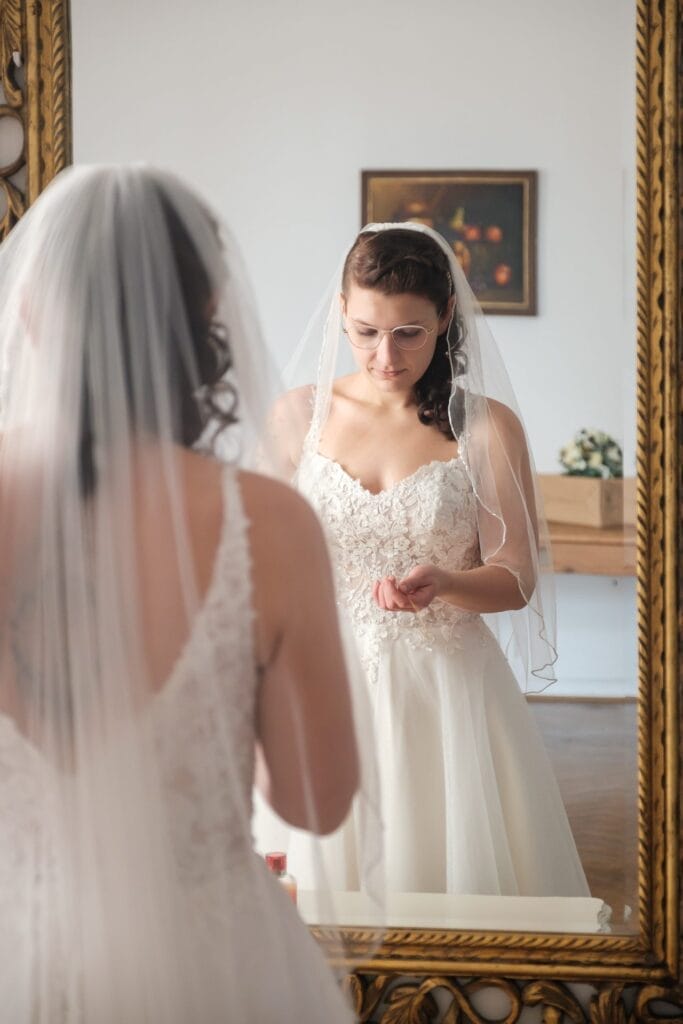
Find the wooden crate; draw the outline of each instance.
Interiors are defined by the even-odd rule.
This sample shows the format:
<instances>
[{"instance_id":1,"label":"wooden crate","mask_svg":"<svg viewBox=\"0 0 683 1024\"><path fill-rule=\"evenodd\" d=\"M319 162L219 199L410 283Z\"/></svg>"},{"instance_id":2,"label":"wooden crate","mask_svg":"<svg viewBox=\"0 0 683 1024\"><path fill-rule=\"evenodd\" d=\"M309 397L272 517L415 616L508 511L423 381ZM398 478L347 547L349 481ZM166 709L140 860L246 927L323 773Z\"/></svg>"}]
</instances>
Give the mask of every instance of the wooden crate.
<instances>
[{"instance_id":1,"label":"wooden crate","mask_svg":"<svg viewBox=\"0 0 683 1024\"><path fill-rule=\"evenodd\" d=\"M636 479L633 477L623 479L624 491L624 525L636 526Z\"/></svg>"},{"instance_id":2,"label":"wooden crate","mask_svg":"<svg viewBox=\"0 0 683 1024\"><path fill-rule=\"evenodd\" d=\"M539 479L546 517L548 521L600 528L619 526L624 522L624 481L620 479L606 479L554 474L540 474Z\"/></svg>"}]
</instances>

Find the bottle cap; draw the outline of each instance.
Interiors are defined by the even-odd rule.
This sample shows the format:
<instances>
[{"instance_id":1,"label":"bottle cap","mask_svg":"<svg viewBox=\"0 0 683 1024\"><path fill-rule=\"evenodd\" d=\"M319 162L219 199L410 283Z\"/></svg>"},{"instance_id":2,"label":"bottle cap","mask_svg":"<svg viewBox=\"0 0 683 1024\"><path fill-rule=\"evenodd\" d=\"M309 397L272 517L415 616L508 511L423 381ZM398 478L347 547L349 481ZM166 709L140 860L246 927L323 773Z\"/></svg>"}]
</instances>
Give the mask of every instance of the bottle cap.
<instances>
[{"instance_id":1,"label":"bottle cap","mask_svg":"<svg viewBox=\"0 0 683 1024\"><path fill-rule=\"evenodd\" d=\"M287 864L287 857L285 852L270 852L265 855L265 860L269 869L274 872L286 872Z\"/></svg>"}]
</instances>

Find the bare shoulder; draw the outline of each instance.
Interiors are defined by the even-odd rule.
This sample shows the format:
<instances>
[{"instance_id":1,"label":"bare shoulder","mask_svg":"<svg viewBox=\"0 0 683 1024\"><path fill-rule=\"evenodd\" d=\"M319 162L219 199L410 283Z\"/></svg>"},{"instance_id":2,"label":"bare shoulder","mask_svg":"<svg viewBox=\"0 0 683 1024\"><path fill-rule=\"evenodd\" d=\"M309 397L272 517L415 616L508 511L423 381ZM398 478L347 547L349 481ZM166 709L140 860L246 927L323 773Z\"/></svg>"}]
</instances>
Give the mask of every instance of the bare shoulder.
<instances>
[{"instance_id":1,"label":"bare shoulder","mask_svg":"<svg viewBox=\"0 0 683 1024\"><path fill-rule=\"evenodd\" d=\"M290 543L296 543L296 539L321 533L321 529L315 513L307 501L293 488L286 484L260 474L246 471L239 471L239 478L246 514L255 530L268 536L274 541L279 537L286 536Z\"/></svg>"},{"instance_id":2,"label":"bare shoulder","mask_svg":"<svg viewBox=\"0 0 683 1024\"><path fill-rule=\"evenodd\" d=\"M291 544L295 543L298 535L305 536L320 530L317 518L309 503L292 487L276 479L252 471L236 470L246 516L250 523L253 537L263 537L265 544L276 544L280 538ZM184 466L185 488L198 529L206 529L223 519L223 478L226 471L225 464L216 459L190 451L182 452Z\"/></svg>"},{"instance_id":3,"label":"bare shoulder","mask_svg":"<svg viewBox=\"0 0 683 1024\"><path fill-rule=\"evenodd\" d=\"M522 430L522 424L520 419L516 412L503 402L499 402L496 398L488 398L489 415L497 422L514 430Z\"/></svg>"},{"instance_id":4,"label":"bare shoulder","mask_svg":"<svg viewBox=\"0 0 683 1024\"><path fill-rule=\"evenodd\" d=\"M525 441L524 429L518 416L508 405L491 398L482 398L481 402L485 409L485 416L477 419L482 428L493 426L500 436L517 441Z\"/></svg>"},{"instance_id":5,"label":"bare shoulder","mask_svg":"<svg viewBox=\"0 0 683 1024\"><path fill-rule=\"evenodd\" d=\"M208 538L215 537L220 531L223 515L223 489L222 482L224 467L219 461L188 449L178 449L179 468L182 475L184 495L194 532L201 543Z\"/></svg>"},{"instance_id":6,"label":"bare shoulder","mask_svg":"<svg viewBox=\"0 0 683 1024\"><path fill-rule=\"evenodd\" d=\"M313 404L315 393L315 386L312 384L297 387L285 392L277 398L273 404L271 414L276 418L281 415L294 412L299 413L305 412L309 409L309 416Z\"/></svg>"}]
</instances>

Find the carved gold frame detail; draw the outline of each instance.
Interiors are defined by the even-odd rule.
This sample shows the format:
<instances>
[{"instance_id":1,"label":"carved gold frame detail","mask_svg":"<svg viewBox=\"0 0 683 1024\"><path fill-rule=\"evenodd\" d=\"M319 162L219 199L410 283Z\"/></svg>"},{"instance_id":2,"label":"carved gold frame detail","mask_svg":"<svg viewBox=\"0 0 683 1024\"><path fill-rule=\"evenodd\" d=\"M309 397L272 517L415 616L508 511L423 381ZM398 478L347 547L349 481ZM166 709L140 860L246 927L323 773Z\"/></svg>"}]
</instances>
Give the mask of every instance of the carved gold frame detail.
<instances>
[{"instance_id":1,"label":"carved gold frame detail","mask_svg":"<svg viewBox=\"0 0 683 1024\"><path fill-rule=\"evenodd\" d=\"M0 169L0 189L5 193L4 214L0 220L0 240L4 237L53 176L71 161L71 89L68 6L65 0L0 0L0 81L5 99L0 106L0 119L10 117L20 122L23 132L23 148L17 159ZM25 184L18 186L15 179L25 169Z\"/></svg>"},{"instance_id":2,"label":"carved gold frame detail","mask_svg":"<svg viewBox=\"0 0 683 1024\"><path fill-rule=\"evenodd\" d=\"M342 944L322 928L313 930L333 963L343 968L349 957L361 965L344 981L360 1021L399 1024L483 1022L488 1019L477 1006L482 989L497 989L507 1000L506 1024L519 1020L525 1007L542 1007L543 1022L647 1022L673 1015L683 1021L680 928L680 779L681 753L679 648L681 631L681 470L683 466L683 379L680 323L681 123L683 0L637 0L637 268L638 294L637 383L639 484L637 501L639 634L639 933L627 936L391 929L377 942L367 929L346 928ZM2 238L44 187L71 158L71 110L68 0L0 0L0 80L5 96L0 115L20 120L24 131L24 148L19 161L0 169L0 185L7 197L7 209L0 226ZM589 999L578 996L572 982L591 984ZM17 187L16 174L25 165L26 187ZM12 55L21 55L21 73Z\"/></svg>"}]
</instances>

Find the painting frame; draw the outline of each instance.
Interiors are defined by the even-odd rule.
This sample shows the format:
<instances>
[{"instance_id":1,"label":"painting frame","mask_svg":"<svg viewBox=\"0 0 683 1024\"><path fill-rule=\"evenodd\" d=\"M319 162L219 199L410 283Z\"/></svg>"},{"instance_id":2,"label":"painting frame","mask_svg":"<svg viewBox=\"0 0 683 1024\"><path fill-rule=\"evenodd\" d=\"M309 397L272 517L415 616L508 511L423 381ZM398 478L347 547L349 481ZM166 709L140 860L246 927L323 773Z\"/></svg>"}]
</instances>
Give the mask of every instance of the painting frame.
<instances>
[{"instance_id":1,"label":"painting frame","mask_svg":"<svg viewBox=\"0 0 683 1024\"><path fill-rule=\"evenodd\" d=\"M457 248L456 252L485 314L537 316L537 209L538 171L532 170L361 170L361 225L375 222L418 220L430 224ZM466 221L467 209L475 211L470 224Z\"/></svg>"}]
</instances>

